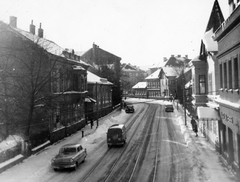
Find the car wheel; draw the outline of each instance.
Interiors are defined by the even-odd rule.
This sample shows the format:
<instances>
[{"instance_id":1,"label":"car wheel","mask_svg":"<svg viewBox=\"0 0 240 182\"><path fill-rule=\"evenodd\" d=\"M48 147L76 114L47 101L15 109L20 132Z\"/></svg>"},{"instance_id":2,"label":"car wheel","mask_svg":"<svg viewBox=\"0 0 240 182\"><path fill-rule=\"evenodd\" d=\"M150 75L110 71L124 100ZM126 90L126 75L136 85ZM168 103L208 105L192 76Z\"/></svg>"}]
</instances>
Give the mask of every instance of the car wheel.
<instances>
[{"instance_id":1,"label":"car wheel","mask_svg":"<svg viewBox=\"0 0 240 182\"><path fill-rule=\"evenodd\" d=\"M55 172L59 170L56 168L53 169Z\"/></svg>"},{"instance_id":2,"label":"car wheel","mask_svg":"<svg viewBox=\"0 0 240 182\"><path fill-rule=\"evenodd\" d=\"M86 158L85 156L82 162L83 163L84 163Z\"/></svg>"},{"instance_id":3,"label":"car wheel","mask_svg":"<svg viewBox=\"0 0 240 182\"><path fill-rule=\"evenodd\" d=\"M111 148L111 145L108 144L108 148Z\"/></svg>"}]
</instances>

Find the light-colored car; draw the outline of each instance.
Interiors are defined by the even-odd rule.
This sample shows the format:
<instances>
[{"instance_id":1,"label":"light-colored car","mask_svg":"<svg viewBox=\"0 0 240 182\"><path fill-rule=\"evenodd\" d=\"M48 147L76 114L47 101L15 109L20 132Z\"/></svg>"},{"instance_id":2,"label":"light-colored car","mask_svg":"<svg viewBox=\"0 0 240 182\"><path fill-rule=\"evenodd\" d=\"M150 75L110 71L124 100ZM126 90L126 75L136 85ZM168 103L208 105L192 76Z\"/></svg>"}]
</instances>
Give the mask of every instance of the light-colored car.
<instances>
[{"instance_id":1,"label":"light-colored car","mask_svg":"<svg viewBox=\"0 0 240 182\"><path fill-rule=\"evenodd\" d=\"M86 147L85 149L80 145L82 144L66 144L60 148L59 152L52 160L51 166L55 171L59 169L69 168L73 168L75 171L76 169L80 163L84 162L87 155Z\"/></svg>"}]
</instances>

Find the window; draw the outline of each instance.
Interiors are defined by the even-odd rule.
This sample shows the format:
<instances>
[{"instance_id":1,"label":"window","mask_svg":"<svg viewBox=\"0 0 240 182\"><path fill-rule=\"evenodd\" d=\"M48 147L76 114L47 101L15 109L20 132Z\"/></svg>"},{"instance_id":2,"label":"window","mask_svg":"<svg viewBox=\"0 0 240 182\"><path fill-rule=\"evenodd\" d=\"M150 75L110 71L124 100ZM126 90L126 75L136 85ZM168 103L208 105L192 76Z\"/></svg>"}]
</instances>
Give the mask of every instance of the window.
<instances>
[{"instance_id":1,"label":"window","mask_svg":"<svg viewBox=\"0 0 240 182\"><path fill-rule=\"evenodd\" d=\"M234 67L234 89L238 89L239 87L239 77L238 62L238 58L236 58L238 57L234 58L234 63L233 61Z\"/></svg>"},{"instance_id":2,"label":"window","mask_svg":"<svg viewBox=\"0 0 240 182\"><path fill-rule=\"evenodd\" d=\"M205 79L205 75L199 75L199 93L202 94L206 94L206 86Z\"/></svg>"},{"instance_id":3,"label":"window","mask_svg":"<svg viewBox=\"0 0 240 182\"><path fill-rule=\"evenodd\" d=\"M220 64L220 69L219 67L220 71L220 88L223 88L223 79L222 68L222 64Z\"/></svg>"},{"instance_id":4,"label":"window","mask_svg":"<svg viewBox=\"0 0 240 182\"><path fill-rule=\"evenodd\" d=\"M228 81L229 83L228 88L231 89L232 89L232 62L231 59L228 63L228 72L229 70L228 75Z\"/></svg>"},{"instance_id":5,"label":"window","mask_svg":"<svg viewBox=\"0 0 240 182\"><path fill-rule=\"evenodd\" d=\"M212 73L209 73L208 76L208 93L212 94L213 89L212 86L213 86L212 79Z\"/></svg>"},{"instance_id":6,"label":"window","mask_svg":"<svg viewBox=\"0 0 240 182\"><path fill-rule=\"evenodd\" d=\"M223 84L224 88L227 88L227 63L224 63L224 76L223 74L224 82L224 86Z\"/></svg>"}]
</instances>

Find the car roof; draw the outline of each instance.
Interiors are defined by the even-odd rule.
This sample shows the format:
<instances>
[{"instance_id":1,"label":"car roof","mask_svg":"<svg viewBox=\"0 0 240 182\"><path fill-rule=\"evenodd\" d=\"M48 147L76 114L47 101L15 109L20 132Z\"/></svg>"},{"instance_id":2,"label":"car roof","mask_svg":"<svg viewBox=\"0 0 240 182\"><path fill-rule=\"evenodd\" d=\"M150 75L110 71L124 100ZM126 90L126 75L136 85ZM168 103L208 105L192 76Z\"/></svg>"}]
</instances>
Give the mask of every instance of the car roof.
<instances>
[{"instance_id":1,"label":"car roof","mask_svg":"<svg viewBox=\"0 0 240 182\"><path fill-rule=\"evenodd\" d=\"M82 145L78 143L69 143L71 144L66 144L62 146L62 148L65 147L78 147Z\"/></svg>"},{"instance_id":2,"label":"car roof","mask_svg":"<svg viewBox=\"0 0 240 182\"><path fill-rule=\"evenodd\" d=\"M122 129L124 126L124 124L115 124L111 125L109 129L112 128L110 129L114 128L117 128Z\"/></svg>"}]
</instances>

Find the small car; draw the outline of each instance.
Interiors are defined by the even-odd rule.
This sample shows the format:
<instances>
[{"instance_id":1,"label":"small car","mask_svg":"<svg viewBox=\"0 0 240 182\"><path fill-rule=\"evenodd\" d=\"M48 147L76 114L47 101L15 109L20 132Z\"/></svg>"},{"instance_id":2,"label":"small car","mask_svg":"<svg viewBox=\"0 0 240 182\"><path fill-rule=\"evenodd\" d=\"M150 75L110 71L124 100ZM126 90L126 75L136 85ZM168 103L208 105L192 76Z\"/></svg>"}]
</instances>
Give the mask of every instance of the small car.
<instances>
[{"instance_id":1,"label":"small car","mask_svg":"<svg viewBox=\"0 0 240 182\"><path fill-rule=\"evenodd\" d=\"M165 107L165 112L174 112L174 109L173 104L166 104Z\"/></svg>"},{"instance_id":2,"label":"small car","mask_svg":"<svg viewBox=\"0 0 240 182\"><path fill-rule=\"evenodd\" d=\"M59 169L72 168L75 170L76 170L79 164L85 161L85 159L87 155L87 150L81 146L81 144L76 143L78 144L72 143L74 144L69 144L63 145L60 149L58 154L52 159L51 164L52 167L55 171Z\"/></svg>"},{"instance_id":3,"label":"small car","mask_svg":"<svg viewBox=\"0 0 240 182\"><path fill-rule=\"evenodd\" d=\"M126 114L127 113L131 113L129 112L134 113L135 109L134 111L134 106L132 105L127 105L125 109Z\"/></svg>"}]
</instances>

